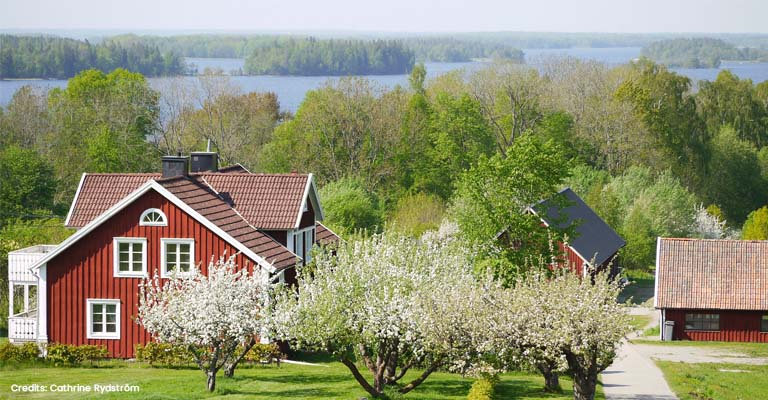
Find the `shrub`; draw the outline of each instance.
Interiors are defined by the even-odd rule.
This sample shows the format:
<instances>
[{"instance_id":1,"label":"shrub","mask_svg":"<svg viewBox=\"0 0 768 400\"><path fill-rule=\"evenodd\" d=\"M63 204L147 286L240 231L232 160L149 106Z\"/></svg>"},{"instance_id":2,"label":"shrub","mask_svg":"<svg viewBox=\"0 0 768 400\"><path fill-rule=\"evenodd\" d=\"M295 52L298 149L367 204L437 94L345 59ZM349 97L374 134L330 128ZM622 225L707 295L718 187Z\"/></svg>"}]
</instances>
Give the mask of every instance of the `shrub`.
<instances>
[{"instance_id":1,"label":"shrub","mask_svg":"<svg viewBox=\"0 0 768 400\"><path fill-rule=\"evenodd\" d=\"M108 352L105 346L87 345L80 345L80 346L64 344L54 344L48 345L46 359L56 366L77 366L88 360L90 364L108 357Z\"/></svg>"},{"instance_id":2,"label":"shrub","mask_svg":"<svg viewBox=\"0 0 768 400\"><path fill-rule=\"evenodd\" d=\"M768 239L768 207L765 206L750 213L746 221L743 226L742 235L742 239L747 240L764 240Z\"/></svg>"},{"instance_id":3,"label":"shrub","mask_svg":"<svg viewBox=\"0 0 768 400\"><path fill-rule=\"evenodd\" d=\"M279 366L280 360L287 358L286 355L281 352L277 344L273 343L266 344L258 343L257 342L245 356L245 360L252 362L270 363L277 358Z\"/></svg>"},{"instance_id":4,"label":"shrub","mask_svg":"<svg viewBox=\"0 0 768 400\"><path fill-rule=\"evenodd\" d=\"M490 400L494 399L494 391L497 381L494 379L486 377L481 377L474 382L468 394L467 400Z\"/></svg>"},{"instance_id":5,"label":"shrub","mask_svg":"<svg viewBox=\"0 0 768 400\"><path fill-rule=\"evenodd\" d=\"M419 237L425 232L429 230L436 230L439 228L445 212L445 207L442 201L438 197L422 193L412 195L408 195L402 198L398 201L397 206L390 219L394 224L394 228L409 236L415 237Z\"/></svg>"},{"instance_id":6,"label":"shrub","mask_svg":"<svg viewBox=\"0 0 768 400\"><path fill-rule=\"evenodd\" d=\"M320 189L320 194L323 200L324 222L335 231L341 233L349 233L360 230L376 231L381 225L381 216L378 199L373 192L368 191L359 180L351 179L342 179L327 184Z\"/></svg>"},{"instance_id":7,"label":"shrub","mask_svg":"<svg viewBox=\"0 0 768 400\"><path fill-rule=\"evenodd\" d=\"M0 361L27 362L36 360L39 355L39 349L36 343L28 342L21 346L18 346L8 342L0 345Z\"/></svg>"},{"instance_id":8,"label":"shrub","mask_svg":"<svg viewBox=\"0 0 768 400\"><path fill-rule=\"evenodd\" d=\"M194 361L194 357L186 347L167 343L162 343L150 342L143 346L138 343L135 347L136 360L146 362L151 365L158 364L162 365L175 366L185 365Z\"/></svg>"}]
</instances>

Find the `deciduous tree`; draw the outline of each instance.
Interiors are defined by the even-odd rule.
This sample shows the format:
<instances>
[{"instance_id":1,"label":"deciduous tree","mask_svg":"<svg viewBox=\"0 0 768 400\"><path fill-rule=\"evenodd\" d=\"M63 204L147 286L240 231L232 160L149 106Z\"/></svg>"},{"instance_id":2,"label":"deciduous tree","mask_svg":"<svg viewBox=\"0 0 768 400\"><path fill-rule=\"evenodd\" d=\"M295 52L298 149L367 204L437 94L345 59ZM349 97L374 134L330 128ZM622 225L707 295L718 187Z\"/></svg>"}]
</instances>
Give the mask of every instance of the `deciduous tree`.
<instances>
[{"instance_id":1,"label":"deciduous tree","mask_svg":"<svg viewBox=\"0 0 768 400\"><path fill-rule=\"evenodd\" d=\"M245 266L236 266L233 255L227 259L223 257L216 261L210 261L206 277L197 271L191 276L175 276L161 280L157 271L140 285L138 322L158 341L186 347L193 355L198 366L207 376L207 387L210 392L215 389L217 373L220 369L237 361L236 352L239 346L253 346L255 337L268 332L270 280L266 272L256 266L251 274Z\"/></svg>"}]
</instances>

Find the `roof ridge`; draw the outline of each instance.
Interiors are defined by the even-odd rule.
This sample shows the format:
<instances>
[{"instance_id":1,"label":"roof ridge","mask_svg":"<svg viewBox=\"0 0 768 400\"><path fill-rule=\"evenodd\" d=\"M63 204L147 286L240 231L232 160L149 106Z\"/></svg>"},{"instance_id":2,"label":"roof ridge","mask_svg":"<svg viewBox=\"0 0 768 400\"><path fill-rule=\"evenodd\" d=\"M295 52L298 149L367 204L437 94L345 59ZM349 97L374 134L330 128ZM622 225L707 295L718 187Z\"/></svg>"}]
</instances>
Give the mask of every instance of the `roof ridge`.
<instances>
[{"instance_id":1,"label":"roof ridge","mask_svg":"<svg viewBox=\"0 0 768 400\"><path fill-rule=\"evenodd\" d=\"M749 240L741 239L715 238L693 238L671 237L660 237L661 240L666 241L692 242L697 241L720 242L743 243L763 243L768 244L768 240L764 240L748 239Z\"/></svg>"}]
</instances>

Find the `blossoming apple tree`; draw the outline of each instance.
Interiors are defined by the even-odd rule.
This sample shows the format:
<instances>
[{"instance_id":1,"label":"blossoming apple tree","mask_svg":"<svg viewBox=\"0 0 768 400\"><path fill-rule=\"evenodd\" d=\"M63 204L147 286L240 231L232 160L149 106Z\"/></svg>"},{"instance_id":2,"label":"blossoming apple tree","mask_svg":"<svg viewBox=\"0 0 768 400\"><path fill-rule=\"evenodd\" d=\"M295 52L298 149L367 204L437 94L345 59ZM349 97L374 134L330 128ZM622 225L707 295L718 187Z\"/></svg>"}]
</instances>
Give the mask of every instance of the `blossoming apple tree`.
<instances>
[{"instance_id":1,"label":"blossoming apple tree","mask_svg":"<svg viewBox=\"0 0 768 400\"><path fill-rule=\"evenodd\" d=\"M594 400L598 374L611 365L616 355L617 347L622 339L632 328L625 306L616 301L621 288L617 280L610 278L607 272L599 272L583 277L563 268L563 270L533 272L519 277L509 290L499 287L485 294L489 307L487 315L489 327L487 331L490 336L484 339L497 351L501 351L515 359L533 364L548 362L553 368L568 372L573 378L574 400Z\"/></svg>"},{"instance_id":2,"label":"blossoming apple tree","mask_svg":"<svg viewBox=\"0 0 768 400\"><path fill-rule=\"evenodd\" d=\"M207 387L210 392L215 389L216 375L222 367L233 368L239 358L236 353L239 346L245 346L246 353L255 342L254 338L266 329L266 312L270 290L269 274L256 266L251 274L246 268L238 268L233 257L219 259L209 263L207 276L196 271L195 275L173 276L169 279L160 279L159 274L145 280L140 286L140 299L137 322L144 326L154 339L162 342L185 346L192 353L198 366L207 376Z\"/></svg>"},{"instance_id":3,"label":"blossoming apple tree","mask_svg":"<svg viewBox=\"0 0 768 400\"><path fill-rule=\"evenodd\" d=\"M451 366L458 359L471 353L471 335L466 334L475 320L469 317L480 304L466 300L469 293L477 292L479 287L472 275L472 250L467 246L462 246L449 239L420 240L387 232L368 238L342 243L335 251L321 250L314 256L314 266L299 271L297 290L286 290L277 296L274 317L283 337L293 339L297 346L334 353L350 371L359 384L374 398L384 395L386 386L406 394L419 385L436 369ZM417 366L424 370L410 382L401 382L407 371ZM372 381L367 380L358 368L357 360L373 375Z\"/></svg>"}]
</instances>

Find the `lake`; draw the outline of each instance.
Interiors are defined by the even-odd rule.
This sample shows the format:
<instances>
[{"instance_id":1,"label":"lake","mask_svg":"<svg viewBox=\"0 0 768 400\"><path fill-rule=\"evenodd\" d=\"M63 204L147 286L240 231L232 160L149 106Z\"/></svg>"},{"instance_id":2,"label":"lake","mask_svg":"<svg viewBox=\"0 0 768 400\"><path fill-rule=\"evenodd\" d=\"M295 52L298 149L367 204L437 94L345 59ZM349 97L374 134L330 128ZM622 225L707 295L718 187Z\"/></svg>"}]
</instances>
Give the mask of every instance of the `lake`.
<instances>
[{"instance_id":1,"label":"lake","mask_svg":"<svg viewBox=\"0 0 768 400\"><path fill-rule=\"evenodd\" d=\"M277 93L282 109L295 112L302 101L307 91L320 87L330 79L338 78L329 76L297 77L293 76L232 76L232 82L239 86L243 92L268 91ZM595 60L612 66L624 63L639 57L640 47L621 47L614 48L529 49L524 50L529 64L534 66L549 58L567 56L588 60ZM751 79L756 83L768 80L768 63L753 63L723 62L720 68L700 69L675 68L673 70L694 80L714 80L721 69L728 69L743 79ZM6 106L16 90L25 84L47 89L66 86L67 80L2 80L0 84L0 106ZM187 58L187 62L195 65L200 73L206 68L218 68L228 73L237 72L243 69L244 59ZM428 79L458 69L464 69L470 71L481 69L486 63L480 62L452 63L433 62L425 64ZM408 75L372 75L366 77L384 87L393 87L397 85L408 86ZM149 78L150 85L157 88L170 78ZM194 79L192 76L184 79Z\"/></svg>"}]
</instances>

